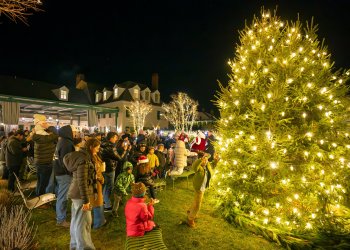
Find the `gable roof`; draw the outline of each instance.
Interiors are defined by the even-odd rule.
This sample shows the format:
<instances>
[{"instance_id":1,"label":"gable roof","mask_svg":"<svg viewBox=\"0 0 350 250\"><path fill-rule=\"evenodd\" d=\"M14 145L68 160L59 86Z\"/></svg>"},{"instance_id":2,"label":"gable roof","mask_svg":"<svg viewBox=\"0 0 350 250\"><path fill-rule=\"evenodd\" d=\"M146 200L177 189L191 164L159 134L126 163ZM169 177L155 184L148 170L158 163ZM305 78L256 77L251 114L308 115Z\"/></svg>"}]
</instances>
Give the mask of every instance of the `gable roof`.
<instances>
[{"instance_id":1,"label":"gable roof","mask_svg":"<svg viewBox=\"0 0 350 250\"><path fill-rule=\"evenodd\" d=\"M26 79L14 76L0 76L0 93L3 94L8 95L25 97L38 99L53 100L60 100L54 93L52 90L57 90L64 86L64 84L60 85L53 84L41 81ZM85 91L79 90L75 88L69 88L68 101L70 102L84 104L93 104L89 99Z\"/></svg>"}]
</instances>

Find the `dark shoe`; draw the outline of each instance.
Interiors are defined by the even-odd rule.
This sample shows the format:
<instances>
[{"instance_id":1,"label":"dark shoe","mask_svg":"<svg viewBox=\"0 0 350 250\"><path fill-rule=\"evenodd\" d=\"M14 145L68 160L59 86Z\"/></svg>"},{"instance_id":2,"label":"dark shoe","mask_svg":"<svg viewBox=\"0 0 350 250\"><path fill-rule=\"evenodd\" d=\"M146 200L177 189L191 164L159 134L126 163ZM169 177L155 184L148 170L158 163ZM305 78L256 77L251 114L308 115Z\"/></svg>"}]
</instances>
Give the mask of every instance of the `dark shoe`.
<instances>
[{"instance_id":1,"label":"dark shoe","mask_svg":"<svg viewBox=\"0 0 350 250\"><path fill-rule=\"evenodd\" d=\"M70 222L64 221L60 223L55 224L58 226L65 227L66 228L70 228Z\"/></svg>"},{"instance_id":2,"label":"dark shoe","mask_svg":"<svg viewBox=\"0 0 350 250\"><path fill-rule=\"evenodd\" d=\"M108 207L110 208L104 208L104 212L112 212L112 207Z\"/></svg>"},{"instance_id":3,"label":"dark shoe","mask_svg":"<svg viewBox=\"0 0 350 250\"><path fill-rule=\"evenodd\" d=\"M112 211L112 217L116 217L115 218L119 217L117 213L117 211Z\"/></svg>"}]
</instances>

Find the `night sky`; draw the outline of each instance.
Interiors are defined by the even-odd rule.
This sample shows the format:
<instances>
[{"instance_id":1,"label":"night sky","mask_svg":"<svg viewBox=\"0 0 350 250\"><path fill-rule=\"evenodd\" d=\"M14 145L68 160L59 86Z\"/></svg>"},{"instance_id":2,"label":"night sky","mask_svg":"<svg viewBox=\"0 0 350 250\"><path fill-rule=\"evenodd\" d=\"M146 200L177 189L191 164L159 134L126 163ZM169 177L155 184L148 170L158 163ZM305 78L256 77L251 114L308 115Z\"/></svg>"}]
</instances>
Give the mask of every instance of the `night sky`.
<instances>
[{"instance_id":1,"label":"night sky","mask_svg":"<svg viewBox=\"0 0 350 250\"><path fill-rule=\"evenodd\" d=\"M226 83L229 70L227 60L234 57L234 49L238 39L238 30L242 30L246 19L250 24L254 14L259 15L261 7L273 9L278 5L278 15L286 19L296 20L298 12L302 21L310 20L313 15L319 26L319 37L324 38L338 67L350 68L350 11L350 1L312 1L308 0L298 1L219 1L180 1L134 1L42 0L44 12L36 13L28 19L30 27L21 23L15 24L1 15L0 20L0 75L16 75L21 77L71 86L74 82L76 73L84 73L88 81L100 84L102 88L129 80L147 84L151 82L151 74L158 71L160 80L159 87L163 100L168 101L169 95L178 91L185 91L193 98L199 100L200 106L208 111L213 107L211 102L218 87L217 80Z\"/></svg>"}]
</instances>

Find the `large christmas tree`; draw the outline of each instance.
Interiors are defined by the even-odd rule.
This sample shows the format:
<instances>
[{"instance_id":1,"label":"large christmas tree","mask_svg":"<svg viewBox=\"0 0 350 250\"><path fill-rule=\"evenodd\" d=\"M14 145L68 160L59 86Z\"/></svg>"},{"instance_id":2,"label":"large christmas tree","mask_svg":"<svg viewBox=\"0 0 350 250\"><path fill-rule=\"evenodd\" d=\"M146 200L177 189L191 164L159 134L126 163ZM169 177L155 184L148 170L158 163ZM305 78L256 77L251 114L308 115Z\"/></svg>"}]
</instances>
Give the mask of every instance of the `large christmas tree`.
<instances>
[{"instance_id":1,"label":"large christmas tree","mask_svg":"<svg viewBox=\"0 0 350 250\"><path fill-rule=\"evenodd\" d=\"M245 218L255 225L295 234L312 234L321 230L336 232L344 230L343 210L350 183L350 144L346 128L348 102L346 96L347 88L345 84L348 79L349 72L336 71L325 46L317 38L315 25L308 23L303 28L301 22L286 22L266 11L262 11L261 17L254 19L251 25L240 32L240 42L237 46L234 59L227 62L231 69L228 85L221 88L217 102L221 116L218 125L219 139L216 147L222 159L216 168L213 185L216 190L216 200L224 215L229 219Z\"/></svg>"}]
</instances>

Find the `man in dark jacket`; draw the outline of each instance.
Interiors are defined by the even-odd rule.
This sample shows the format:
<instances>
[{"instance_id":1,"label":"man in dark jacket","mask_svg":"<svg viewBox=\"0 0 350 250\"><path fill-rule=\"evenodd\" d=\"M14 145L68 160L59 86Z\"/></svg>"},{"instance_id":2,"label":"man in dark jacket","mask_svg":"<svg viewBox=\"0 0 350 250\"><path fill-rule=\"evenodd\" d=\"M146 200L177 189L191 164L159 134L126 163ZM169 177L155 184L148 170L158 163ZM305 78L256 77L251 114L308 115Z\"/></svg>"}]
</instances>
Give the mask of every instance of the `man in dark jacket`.
<instances>
[{"instance_id":1,"label":"man in dark jacket","mask_svg":"<svg viewBox=\"0 0 350 250\"><path fill-rule=\"evenodd\" d=\"M45 190L48 185L52 171L52 165L53 157L55 150L56 144L58 137L55 127L50 126L47 130L49 133L44 134L44 133L39 134L34 130L32 131L33 135L32 134L32 139L34 143L34 163L37 169L37 181L38 179L36 190L36 195L39 196L45 193Z\"/></svg>"},{"instance_id":2,"label":"man in dark jacket","mask_svg":"<svg viewBox=\"0 0 350 250\"><path fill-rule=\"evenodd\" d=\"M7 180L9 176L9 171L7 166L6 165L6 151L7 145L9 138L13 136L14 132L10 131L12 132L9 132L7 138L4 138L1 143L0 146L0 160L3 164L3 170L2 179L6 179Z\"/></svg>"},{"instance_id":3,"label":"man in dark jacket","mask_svg":"<svg viewBox=\"0 0 350 250\"><path fill-rule=\"evenodd\" d=\"M114 132L109 132L107 135L107 141L101 145L101 153L102 161L104 161L106 168L104 173L103 171L104 180L103 191L104 207L105 211L112 211L112 204L110 198L114 184L115 174L115 170L117 165L117 161L121 161L127 152L125 151L120 155L116 152L115 144L118 140L118 135Z\"/></svg>"},{"instance_id":4,"label":"man in dark jacket","mask_svg":"<svg viewBox=\"0 0 350 250\"><path fill-rule=\"evenodd\" d=\"M16 179L15 178L15 173L18 177L19 175L19 170L25 156L25 151L27 151L27 148L22 146L22 141L24 137L24 135L23 131L17 131L13 136L9 138L5 151L6 165L9 171L8 188L8 190L12 191L16 190L14 184Z\"/></svg>"},{"instance_id":5,"label":"man in dark jacket","mask_svg":"<svg viewBox=\"0 0 350 250\"><path fill-rule=\"evenodd\" d=\"M215 151L214 144L216 140L215 138L212 130L209 130L208 133L207 143L205 152L211 155L212 156L210 162L214 160Z\"/></svg>"},{"instance_id":6,"label":"man in dark jacket","mask_svg":"<svg viewBox=\"0 0 350 250\"><path fill-rule=\"evenodd\" d=\"M56 181L58 186L57 191L56 214L57 225L69 228L70 224L66 221L67 213L68 190L71 183L72 177L66 167L64 166L63 159L65 155L74 151L75 151L75 146L73 140L77 135L78 131L75 126L71 125L67 125L60 128L59 133L59 140L56 147L55 155L55 159L53 163L53 167Z\"/></svg>"},{"instance_id":7,"label":"man in dark jacket","mask_svg":"<svg viewBox=\"0 0 350 250\"><path fill-rule=\"evenodd\" d=\"M161 177L164 177L167 170L166 167L166 151L164 149L164 144L160 143L160 145L159 143L156 152L155 150L155 154L158 158L159 162L159 168L161 173L160 174Z\"/></svg>"}]
</instances>

